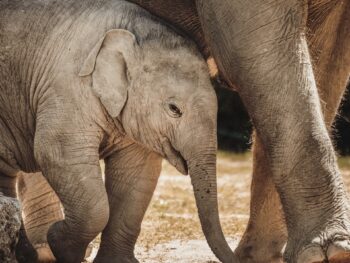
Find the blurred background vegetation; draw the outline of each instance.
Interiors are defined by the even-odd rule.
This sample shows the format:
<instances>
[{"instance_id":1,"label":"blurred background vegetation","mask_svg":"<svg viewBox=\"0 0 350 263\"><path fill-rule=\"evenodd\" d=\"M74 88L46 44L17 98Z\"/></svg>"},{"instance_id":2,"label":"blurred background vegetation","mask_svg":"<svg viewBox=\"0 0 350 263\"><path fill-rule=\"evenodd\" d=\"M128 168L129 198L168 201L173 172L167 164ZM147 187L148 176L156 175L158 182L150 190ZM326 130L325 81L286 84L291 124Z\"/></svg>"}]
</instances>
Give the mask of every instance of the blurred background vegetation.
<instances>
[{"instance_id":1,"label":"blurred background vegetation","mask_svg":"<svg viewBox=\"0 0 350 263\"><path fill-rule=\"evenodd\" d=\"M223 88L216 87L219 103L218 126L218 140L219 148L223 150L233 151L239 153L247 151L251 146L251 139L252 125L249 117L240 98L237 93ZM337 152L341 155L350 155L350 82L348 88L335 122L332 136Z\"/></svg>"}]
</instances>

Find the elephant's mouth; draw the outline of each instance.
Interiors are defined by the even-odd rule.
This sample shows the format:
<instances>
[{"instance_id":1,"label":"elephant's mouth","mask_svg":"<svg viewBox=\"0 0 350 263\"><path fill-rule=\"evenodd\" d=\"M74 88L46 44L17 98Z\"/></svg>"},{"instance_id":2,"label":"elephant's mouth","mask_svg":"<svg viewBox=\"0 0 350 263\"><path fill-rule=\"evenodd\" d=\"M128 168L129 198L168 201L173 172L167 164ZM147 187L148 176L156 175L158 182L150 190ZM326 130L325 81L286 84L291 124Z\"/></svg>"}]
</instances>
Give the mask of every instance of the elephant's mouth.
<instances>
[{"instance_id":1,"label":"elephant's mouth","mask_svg":"<svg viewBox=\"0 0 350 263\"><path fill-rule=\"evenodd\" d=\"M166 139L163 143L162 145L162 149L164 154L165 159L171 164L181 173L185 175L189 174L188 173L188 168L186 160L184 159L180 153L175 149L174 148L169 141L169 140Z\"/></svg>"}]
</instances>

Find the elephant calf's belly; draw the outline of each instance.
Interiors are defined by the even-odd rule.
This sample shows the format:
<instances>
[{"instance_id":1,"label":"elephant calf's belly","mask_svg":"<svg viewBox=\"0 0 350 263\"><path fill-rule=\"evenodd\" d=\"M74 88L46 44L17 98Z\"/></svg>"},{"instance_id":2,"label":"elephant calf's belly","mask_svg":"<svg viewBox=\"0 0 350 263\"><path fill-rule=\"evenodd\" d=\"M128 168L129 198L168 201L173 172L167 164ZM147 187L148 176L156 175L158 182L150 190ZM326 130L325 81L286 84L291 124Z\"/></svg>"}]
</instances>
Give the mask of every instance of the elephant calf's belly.
<instances>
[{"instance_id":1,"label":"elephant calf's belly","mask_svg":"<svg viewBox=\"0 0 350 263\"><path fill-rule=\"evenodd\" d=\"M33 147L33 138L21 131L17 128L10 128L4 125L1 120L1 115L0 118L0 173L9 176L14 176L20 170L27 172L33 172L38 171L38 167L35 160L34 156Z\"/></svg>"}]
</instances>

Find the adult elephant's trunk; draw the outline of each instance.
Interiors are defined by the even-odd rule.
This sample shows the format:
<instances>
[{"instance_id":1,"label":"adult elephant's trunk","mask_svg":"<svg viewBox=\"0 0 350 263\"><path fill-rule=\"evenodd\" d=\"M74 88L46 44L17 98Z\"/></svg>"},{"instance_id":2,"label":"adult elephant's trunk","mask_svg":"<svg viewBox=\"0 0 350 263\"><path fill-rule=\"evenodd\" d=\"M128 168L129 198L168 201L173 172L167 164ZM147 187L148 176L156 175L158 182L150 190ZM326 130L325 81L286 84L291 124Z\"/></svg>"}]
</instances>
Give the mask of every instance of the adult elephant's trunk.
<instances>
[{"instance_id":1,"label":"adult elephant's trunk","mask_svg":"<svg viewBox=\"0 0 350 263\"><path fill-rule=\"evenodd\" d=\"M217 193L216 170L216 147L210 147L213 148L197 154L192 154L193 158L188 160L187 162L192 183L199 216L203 232L212 251L222 262L234 262L233 253L227 243L223 234L219 218Z\"/></svg>"}]
</instances>

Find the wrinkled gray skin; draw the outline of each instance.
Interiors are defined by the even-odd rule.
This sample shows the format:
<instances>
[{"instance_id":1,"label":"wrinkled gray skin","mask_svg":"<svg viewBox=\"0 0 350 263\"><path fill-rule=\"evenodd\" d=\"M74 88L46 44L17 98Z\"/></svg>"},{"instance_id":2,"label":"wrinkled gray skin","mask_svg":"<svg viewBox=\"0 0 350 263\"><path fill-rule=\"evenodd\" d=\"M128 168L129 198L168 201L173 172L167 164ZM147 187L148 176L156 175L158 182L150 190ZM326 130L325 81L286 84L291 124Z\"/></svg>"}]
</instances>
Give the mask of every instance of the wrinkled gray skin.
<instances>
[{"instance_id":1,"label":"wrinkled gray skin","mask_svg":"<svg viewBox=\"0 0 350 263\"><path fill-rule=\"evenodd\" d=\"M218 65L220 76L229 86L237 89L245 104L256 128L256 138L254 150L254 168L252 188L251 215L247 229L241 242L235 253L236 257L235 262L250 262L261 263L282 262L282 248L287 240L284 258L286 262L321 262L337 257L345 257L345 252L350 250L349 209L343 183L340 175L331 141L327 132L333 120L349 77L350 67L350 2L346 0L277 0L273 1L255 0L246 1L220 0L128 0L138 4L184 31L194 39L205 57L213 56Z\"/></svg>"},{"instance_id":2,"label":"wrinkled gray skin","mask_svg":"<svg viewBox=\"0 0 350 263\"><path fill-rule=\"evenodd\" d=\"M134 245L140 230L140 224L155 188L160 171L161 157L165 158L181 172L190 174L203 230L211 248L222 261L229 262L233 255L223 236L218 215L216 184L216 120L217 104L215 94L210 82L206 64L193 43L175 34L138 7L121 1L54 1L0 1L0 91L0 175L5 183L1 186L10 195L15 196L14 184L16 176L22 172L31 173L41 171L62 202L66 219L52 225L49 229L47 238L51 249L58 262L82 262L88 243L103 230L101 246L94 262L137 262L133 254ZM102 157L106 163L106 185L102 181L99 161Z\"/></svg>"}]
</instances>

